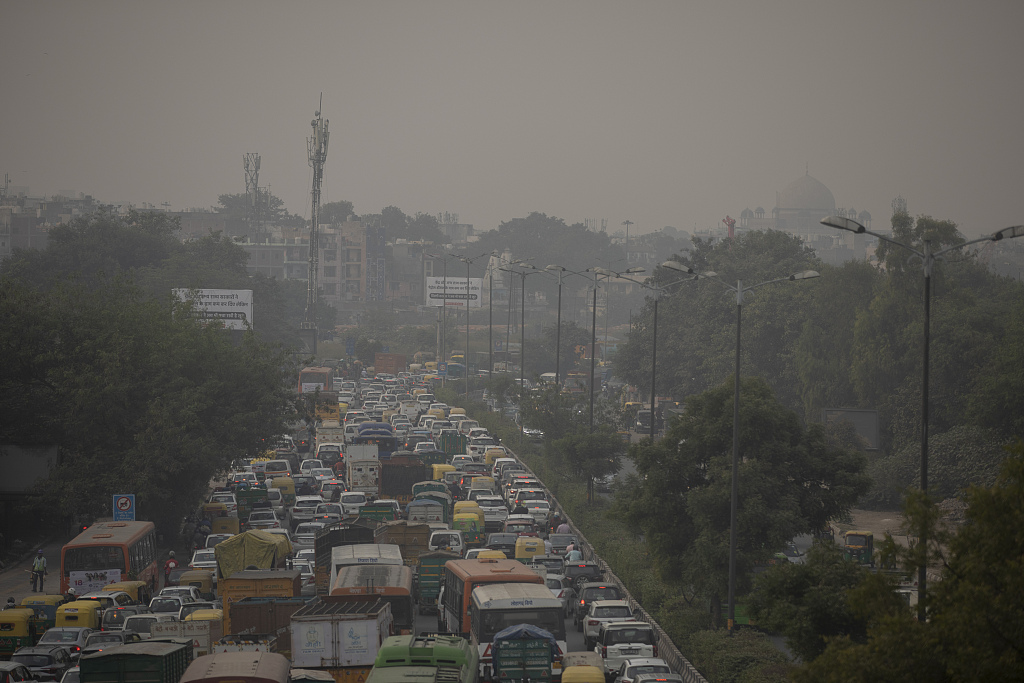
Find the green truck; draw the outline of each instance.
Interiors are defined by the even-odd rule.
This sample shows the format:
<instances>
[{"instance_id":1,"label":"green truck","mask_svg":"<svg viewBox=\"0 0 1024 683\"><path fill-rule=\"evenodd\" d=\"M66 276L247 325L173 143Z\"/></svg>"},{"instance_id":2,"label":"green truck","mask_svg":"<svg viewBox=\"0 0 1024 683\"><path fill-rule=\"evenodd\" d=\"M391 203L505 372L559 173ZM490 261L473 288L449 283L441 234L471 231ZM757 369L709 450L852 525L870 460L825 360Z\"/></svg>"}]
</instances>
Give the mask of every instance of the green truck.
<instances>
[{"instance_id":1,"label":"green truck","mask_svg":"<svg viewBox=\"0 0 1024 683\"><path fill-rule=\"evenodd\" d=\"M235 494L238 512L237 513L239 520L243 521L247 520L253 509L255 503L268 503L268 495L265 488L250 488L237 490Z\"/></svg>"},{"instance_id":2,"label":"green truck","mask_svg":"<svg viewBox=\"0 0 1024 683\"><path fill-rule=\"evenodd\" d=\"M433 613L438 609L437 601L445 565L450 560L456 560L462 557L456 552L438 550L419 554L417 566L417 584L415 596L418 614Z\"/></svg>"},{"instance_id":3,"label":"green truck","mask_svg":"<svg viewBox=\"0 0 1024 683\"><path fill-rule=\"evenodd\" d=\"M127 644L81 657L79 664L81 683L121 683L128 680L134 683L178 683L191 662L192 646L183 644L159 642L141 642Z\"/></svg>"},{"instance_id":4,"label":"green truck","mask_svg":"<svg viewBox=\"0 0 1024 683\"><path fill-rule=\"evenodd\" d=\"M440 437L438 447L442 451L449 456L467 453L468 439L467 435L461 435L447 434Z\"/></svg>"}]
</instances>

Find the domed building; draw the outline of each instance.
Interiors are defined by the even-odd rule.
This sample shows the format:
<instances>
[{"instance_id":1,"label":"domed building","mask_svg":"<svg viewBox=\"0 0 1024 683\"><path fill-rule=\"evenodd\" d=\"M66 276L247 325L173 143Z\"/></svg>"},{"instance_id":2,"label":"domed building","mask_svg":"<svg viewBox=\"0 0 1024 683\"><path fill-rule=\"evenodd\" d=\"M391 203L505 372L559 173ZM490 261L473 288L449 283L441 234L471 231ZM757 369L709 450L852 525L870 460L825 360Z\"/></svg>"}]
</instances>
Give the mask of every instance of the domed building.
<instances>
[{"instance_id":1,"label":"domed building","mask_svg":"<svg viewBox=\"0 0 1024 683\"><path fill-rule=\"evenodd\" d=\"M834 196L827 186L815 178L806 173L776 193L776 204L769 217L760 205L756 210L744 209L740 214L740 220L737 228L742 231L775 229L799 236L827 262L841 263L854 258L863 258L864 244L862 237L823 226L820 221L827 216L840 215L855 219L870 228L871 213L852 209L837 208Z\"/></svg>"}]
</instances>

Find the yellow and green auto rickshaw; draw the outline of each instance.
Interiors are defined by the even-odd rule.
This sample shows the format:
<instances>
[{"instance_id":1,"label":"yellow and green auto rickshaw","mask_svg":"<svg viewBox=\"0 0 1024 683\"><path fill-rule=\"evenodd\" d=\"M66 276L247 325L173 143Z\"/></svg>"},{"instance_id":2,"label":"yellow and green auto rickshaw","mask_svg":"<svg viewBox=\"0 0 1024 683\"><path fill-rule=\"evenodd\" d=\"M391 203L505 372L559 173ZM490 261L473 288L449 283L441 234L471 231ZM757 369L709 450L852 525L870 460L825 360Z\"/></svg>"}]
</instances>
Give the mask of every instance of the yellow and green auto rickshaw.
<instances>
[{"instance_id":1,"label":"yellow and green auto rickshaw","mask_svg":"<svg viewBox=\"0 0 1024 683\"><path fill-rule=\"evenodd\" d=\"M485 541L485 536L482 523L480 524L478 516L472 512L464 512L454 516L452 525L452 529L461 532L464 542L467 547L478 547L483 545Z\"/></svg>"},{"instance_id":2,"label":"yellow and green auto rickshaw","mask_svg":"<svg viewBox=\"0 0 1024 683\"><path fill-rule=\"evenodd\" d=\"M543 540L537 537L522 536L516 539L515 554L515 559L519 560L525 563L529 563L535 555L545 555L545 546Z\"/></svg>"},{"instance_id":3,"label":"yellow and green auto rickshaw","mask_svg":"<svg viewBox=\"0 0 1024 683\"><path fill-rule=\"evenodd\" d=\"M136 604L144 605L148 605L152 597L152 591L148 582L140 581L121 581L105 585L101 590L107 592L117 592L122 591L128 593Z\"/></svg>"},{"instance_id":4,"label":"yellow and green auto rickshaw","mask_svg":"<svg viewBox=\"0 0 1024 683\"><path fill-rule=\"evenodd\" d=\"M183 572L179 578L178 586L195 586L203 599L211 601L215 599L214 578L214 574L212 570L198 569Z\"/></svg>"},{"instance_id":5,"label":"yellow and green auto rickshaw","mask_svg":"<svg viewBox=\"0 0 1024 683\"><path fill-rule=\"evenodd\" d=\"M211 520L211 534L238 534L240 529L240 523L238 517L216 517Z\"/></svg>"},{"instance_id":6,"label":"yellow and green auto rickshaw","mask_svg":"<svg viewBox=\"0 0 1024 683\"><path fill-rule=\"evenodd\" d=\"M12 608L0 611L0 659L5 660L9 659L14 652L21 647L35 646L42 631L38 630L35 622L36 614L33 608Z\"/></svg>"},{"instance_id":7,"label":"yellow and green auto rickshaw","mask_svg":"<svg viewBox=\"0 0 1024 683\"><path fill-rule=\"evenodd\" d=\"M78 600L60 605L57 610L55 627L85 627L99 630L102 606L99 600L89 600Z\"/></svg>"},{"instance_id":8,"label":"yellow and green auto rickshaw","mask_svg":"<svg viewBox=\"0 0 1024 683\"><path fill-rule=\"evenodd\" d=\"M56 622L56 615L58 607L66 601L63 595L40 594L26 597L20 602L22 607L34 610L34 620L38 634L42 634L46 630L55 626Z\"/></svg>"}]
</instances>

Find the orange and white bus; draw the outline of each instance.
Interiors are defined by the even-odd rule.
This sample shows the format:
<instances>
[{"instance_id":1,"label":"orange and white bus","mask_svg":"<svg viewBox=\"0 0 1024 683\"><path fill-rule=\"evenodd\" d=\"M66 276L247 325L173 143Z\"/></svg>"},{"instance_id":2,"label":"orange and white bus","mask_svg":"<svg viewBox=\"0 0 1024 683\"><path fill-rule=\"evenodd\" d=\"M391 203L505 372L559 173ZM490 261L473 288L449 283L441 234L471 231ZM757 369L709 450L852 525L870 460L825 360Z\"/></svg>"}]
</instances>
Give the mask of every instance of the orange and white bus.
<instances>
[{"instance_id":1,"label":"orange and white bus","mask_svg":"<svg viewBox=\"0 0 1024 683\"><path fill-rule=\"evenodd\" d=\"M486 559L451 560L446 563L438 603L439 630L451 633L460 634L467 638L471 631L470 620L470 609L473 589L481 585L501 583L523 583L544 584L544 580L539 573L516 560Z\"/></svg>"},{"instance_id":2,"label":"orange and white bus","mask_svg":"<svg viewBox=\"0 0 1024 683\"><path fill-rule=\"evenodd\" d=\"M329 367L305 367L299 372L298 389L298 393L302 394L309 393L334 391L333 373L333 369Z\"/></svg>"},{"instance_id":3,"label":"orange and white bus","mask_svg":"<svg viewBox=\"0 0 1024 683\"><path fill-rule=\"evenodd\" d=\"M394 621L394 627L400 634L410 634L414 632L414 608L412 571L410 567L403 565L369 564L343 566L339 571L330 592L330 596L346 600L374 601L379 597L390 604Z\"/></svg>"},{"instance_id":4,"label":"orange and white bus","mask_svg":"<svg viewBox=\"0 0 1024 683\"><path fill-rule=\"evenodd\" d=\"M78 594L100 590L107 584L120 581L145 581L155 591L158 573L155 524L146 521L120 522L96 522L63 547L61 551L60 567L61 593L67 593L69 587L74 587Z\"/></svg>"}]
</instances>

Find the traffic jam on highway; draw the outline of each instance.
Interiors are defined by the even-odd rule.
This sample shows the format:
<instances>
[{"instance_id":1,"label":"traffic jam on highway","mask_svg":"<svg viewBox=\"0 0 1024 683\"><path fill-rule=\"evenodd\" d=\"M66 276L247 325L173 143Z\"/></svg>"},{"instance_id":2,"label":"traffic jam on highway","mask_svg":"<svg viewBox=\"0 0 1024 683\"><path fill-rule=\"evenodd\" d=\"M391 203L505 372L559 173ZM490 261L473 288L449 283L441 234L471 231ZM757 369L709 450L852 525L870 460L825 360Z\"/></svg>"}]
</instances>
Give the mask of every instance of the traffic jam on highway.
<instances>
[{"instance_id":1,"label":"traffic jam on highway","mask_svg":"<svg viewBox=\"0 0 1024 683\"><path fill-rule=\"evenodd\" d=\"M461 408L436 401L430 371L413 366L356 380L336 379L332 368L310 367L300 371L299 392L316 395L316 420L283 437L259 458L240 463L225 479L216 481L189 534L191 557L158 557L155 525L142 520L97 522L61 548L46 573L60 577L0 613L0 682L35 679L69 683L123 680L165 682L210 680L246 661L247 672L231 680L302 680L359 683L435 680L561 680L567 683L681 683L682 679L659 654L659 636L612 577L608 577L543 484L514 454ZM114 501L126 511L133 501Z\"/></svg>"}]
</instances>

